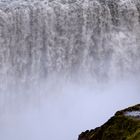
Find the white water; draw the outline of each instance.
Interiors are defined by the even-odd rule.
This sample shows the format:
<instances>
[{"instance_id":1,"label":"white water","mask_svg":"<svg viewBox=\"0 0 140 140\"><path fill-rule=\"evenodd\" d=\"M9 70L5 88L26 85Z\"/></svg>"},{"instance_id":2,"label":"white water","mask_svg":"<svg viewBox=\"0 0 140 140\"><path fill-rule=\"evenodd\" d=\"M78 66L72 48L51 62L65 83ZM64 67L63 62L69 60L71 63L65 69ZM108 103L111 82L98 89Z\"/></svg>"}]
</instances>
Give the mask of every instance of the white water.
<instances>
[{"instance_id":1,"label":"white water","mask_svg":"<svg viewBox=\"0 0 140 140\"><path fill-rule=\"evenodd\" d=\"M102 124L114 114L118 110L136 104L140 102L140 98L139 94L140 90L139 86L140 66L140 4L138 0L113 0L90 0L76 1L54 0L50 1L44 0L26 0L0 0L0 139L3 140L56 140L76 140L78 135L82 131L93 128Z\"/></svg>"},{"instance_id":2,"label":"white water","mask_svg":"<svg viewBox=\"0 0 140 140\"><path fill-rule=\"evenodd\" d=\"M133 111L129 112L126 112L125 116L126 114L126 116L139 117L140 119L140 111Z\"/></svg>"}]
</instances>

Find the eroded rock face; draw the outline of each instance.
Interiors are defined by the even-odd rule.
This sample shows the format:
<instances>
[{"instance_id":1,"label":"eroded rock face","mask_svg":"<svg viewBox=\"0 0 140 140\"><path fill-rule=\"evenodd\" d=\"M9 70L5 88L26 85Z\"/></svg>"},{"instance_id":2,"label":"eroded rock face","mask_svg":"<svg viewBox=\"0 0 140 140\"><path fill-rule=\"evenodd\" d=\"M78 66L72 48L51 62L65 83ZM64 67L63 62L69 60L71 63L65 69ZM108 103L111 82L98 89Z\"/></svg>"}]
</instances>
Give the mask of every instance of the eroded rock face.
<instances>
[{"instance_id":1,"label":"eroded rock face","mask_svg":"<svg viewBox=\"0 0 140 140\"><path fill-rule=\"evenodd\" d=\"M139 115L140 109L140 104L137 105L120 111L119 111L110 119L103 125L102 126L95 129L89 131L89 130L86 131L81 133L79 136L78 140L139 140L140 138L140 119ZM134 112L136 112L138 113L136 116Z\"/></svg>"}]
</instances>

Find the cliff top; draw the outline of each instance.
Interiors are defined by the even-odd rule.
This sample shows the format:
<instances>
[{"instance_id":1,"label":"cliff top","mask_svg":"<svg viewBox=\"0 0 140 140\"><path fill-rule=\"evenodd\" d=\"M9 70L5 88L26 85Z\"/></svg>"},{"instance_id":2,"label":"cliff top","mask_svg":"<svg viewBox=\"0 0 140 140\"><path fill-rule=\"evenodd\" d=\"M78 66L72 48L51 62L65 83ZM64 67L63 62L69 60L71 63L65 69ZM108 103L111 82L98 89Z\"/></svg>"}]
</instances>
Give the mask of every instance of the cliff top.
<instances>
[{"instance_id":1,"label":"cliff top","mask_svg":"<svg viewBox=\"0 0 140 140\"><path fill-rule=\"evenodd\" d=\"M140 104L133 106L120 111L116 112L116 114L108 120L105 124L100 127L93 129L89 131L89 130L86 131L81 133L78 140L140 140Z\"/></svg>"}]
</instances>

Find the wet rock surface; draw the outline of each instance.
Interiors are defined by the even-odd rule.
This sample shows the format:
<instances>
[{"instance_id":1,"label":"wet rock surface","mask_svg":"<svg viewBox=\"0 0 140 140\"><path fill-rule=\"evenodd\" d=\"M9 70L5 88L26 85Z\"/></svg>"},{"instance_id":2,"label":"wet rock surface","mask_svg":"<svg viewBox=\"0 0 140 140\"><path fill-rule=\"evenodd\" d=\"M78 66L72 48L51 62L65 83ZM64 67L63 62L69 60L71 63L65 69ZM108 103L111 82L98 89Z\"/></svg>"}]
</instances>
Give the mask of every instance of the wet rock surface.
<instances>
[{"instance_id":1,"label":"wet rock surface","mask_svg":"<svg viewBox=\"0 0 140 140\"><path fill-rule=\"evenodd\" d=\"M90 130L85 131L80 134L78 140L140 140L140 108L140 104L133 106L120 111L116 112L116 114L112 117L104 124L100 127Z\"/></svg>"}]
</instances>

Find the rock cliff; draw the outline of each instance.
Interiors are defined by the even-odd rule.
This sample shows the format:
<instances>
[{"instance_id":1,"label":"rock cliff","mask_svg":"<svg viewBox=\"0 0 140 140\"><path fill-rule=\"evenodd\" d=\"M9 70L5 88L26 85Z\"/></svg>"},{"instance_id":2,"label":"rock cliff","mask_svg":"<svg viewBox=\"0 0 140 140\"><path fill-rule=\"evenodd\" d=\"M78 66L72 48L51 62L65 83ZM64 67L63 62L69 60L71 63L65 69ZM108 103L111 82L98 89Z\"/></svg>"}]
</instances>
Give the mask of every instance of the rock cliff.
<instances>
[{"instance_id":1,"label":"rock cliff","mask_svg":"<svg viewBox=\"0 0 140 140\"><path fill-rule=\"evenodd\" d=\"M100 127L90 130L85 131L80 134L78 140L140 140L140 104L133 106L120 111L116 112L116 114L112 117L104 124Z\"/></svg>"}]
</instances>

